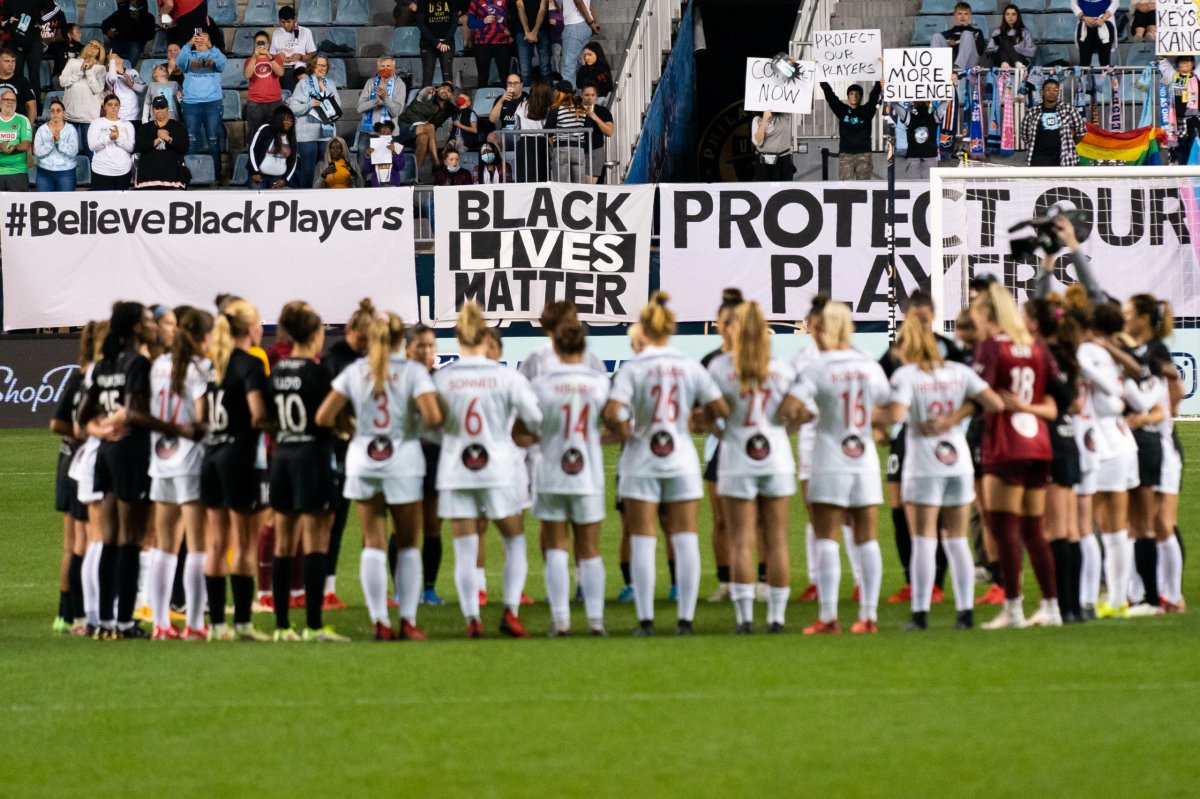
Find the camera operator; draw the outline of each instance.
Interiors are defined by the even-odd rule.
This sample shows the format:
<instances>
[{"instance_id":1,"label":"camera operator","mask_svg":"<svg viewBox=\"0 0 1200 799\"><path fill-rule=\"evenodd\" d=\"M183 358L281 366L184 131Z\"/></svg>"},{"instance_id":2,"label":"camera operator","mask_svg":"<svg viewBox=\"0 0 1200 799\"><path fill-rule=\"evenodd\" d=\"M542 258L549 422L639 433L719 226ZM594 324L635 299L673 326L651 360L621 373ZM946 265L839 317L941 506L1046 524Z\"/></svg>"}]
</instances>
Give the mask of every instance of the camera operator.
<instances>
[{"instance_id":1,"label":"camera operator","mask_svg":"<svg viewBox=\"0 0 1200 799\"><path fill-rule=\"evenodd\" d=\"M1080 250L1080 243L1074 222L1076 215L1070 211L1058 214L1050 223L1053 236L1062 248L1052 248L1044 256L1029 291L1031 297L1046 297L1053 289L1052 285L1055 278L1055 262L1061 249L1068 250L1064 260L1074 269L1074 273L1087 292L1089 301L1095 304L1106 302L1108 296L1099 285L1091 268L1089 257Z\"/></svg>"}]
</instances>

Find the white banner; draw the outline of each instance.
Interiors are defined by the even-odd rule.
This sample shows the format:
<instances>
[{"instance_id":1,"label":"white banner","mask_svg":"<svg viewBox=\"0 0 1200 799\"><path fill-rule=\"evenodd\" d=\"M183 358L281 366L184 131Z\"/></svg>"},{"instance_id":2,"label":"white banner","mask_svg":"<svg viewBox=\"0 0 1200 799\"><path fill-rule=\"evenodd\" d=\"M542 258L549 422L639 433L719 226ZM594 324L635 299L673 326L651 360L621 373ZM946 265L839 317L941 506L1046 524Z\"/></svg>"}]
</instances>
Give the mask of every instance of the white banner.
<instances>
[{"instance_id":1,"label":"white banner","mask_svg":"<svg viewBox=\"0 0 1200 799\"><path fill-rule=\"evenodd\" d=\"M509 184L501 186L435 187L435 325L452 325L465 299L480 303L489 320L537 320L547 302L572 301L584 322L633 322L648 298L650 241L655 186L592 186L573 184Z\"/></svg>"},{"instance_id":2,"label":"white banner","mask_svg":"<svg viewBox=\"0 0 1200 799\"><path fill-rule=\"evenodd\" d=\"M891 48L883 50L884 100L890 102L917 101L939 101L950 100L953 96L952 71L953 65L951 48Z\"/></svg>"},{"instance_id":3,"label":"white banner","mask_svg":"<svg viewBox=\"0 0 1200 799\"><path fill-rule=\"evenodd\" d=\"M812 61L792 62L798 74L792 79L786 80L778 75L772 64L773 58L748 58L747 63L745 83L744 110L749 112L770 110L774 113L785 113L806 114L811 113L816 71L816 64Z\"/></svg>"},{"instance_id":4,"label":"white banner","mask_svg":"<svg viewBox=\"0 0 1200 799\"><path fill-rule=\"evenodd\" d=\"M1197 6L1195 0L1158 0L1156 7L1156 54L1160 56L1200 53L1200 23Z\"/></svg>"},{"instance_id":5,"label":"white banner","mask_svg":"<svg viewBox=\"0 0 1200 799\"><path fill-rule=\"evenodd\" d=\"M864 29L860 30L821 31L813 32L813 53L819 69L819 81L842 81L859 80L874 83L880 78L881 41L880 29Z\"/></svg>"},{"instance_id":6,"label":"white banner","mask_svg":"<svg viewBox=\"0 0 1200 799\"><path fill-rule=\"evenodd\" d=\"M185 304L208 307L219 292L240 295L257 305L265 322L274 323L284 303L305 298L328 323L344 323L363 297L371 297L378 308L392 310L413 321L418 317L411 188L382 188L347 191L247 192L226 191L0 194L0 243L3 251L4 319L5 329L70 326L109 316L112 302L124 299L175 306Z\"/></svg>"}]
</instances>

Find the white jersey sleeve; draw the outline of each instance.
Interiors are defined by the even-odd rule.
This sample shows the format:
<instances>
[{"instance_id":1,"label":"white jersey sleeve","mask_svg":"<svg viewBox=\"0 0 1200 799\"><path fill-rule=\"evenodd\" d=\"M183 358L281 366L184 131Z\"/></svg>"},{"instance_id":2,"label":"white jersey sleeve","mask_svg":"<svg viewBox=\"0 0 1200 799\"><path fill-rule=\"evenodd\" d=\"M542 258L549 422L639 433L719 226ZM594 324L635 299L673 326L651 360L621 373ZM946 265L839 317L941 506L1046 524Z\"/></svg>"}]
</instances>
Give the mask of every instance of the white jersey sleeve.
<instances>
[{"instance_id":1,"label":"white jersey sleeve","mask_svg":"<svg viewBox=\"0 0 1200 799\"><path fill-rule=\"evenodd\" d=\"M422 477L426 471L419 440L419 415L416 409L415 397L434 391L433 384L423 366L394 353L389 360L386 390L377 394L368 359L361 359L346 367L333 381L333 390L347 397L356 419L356 431L347 451L346 468L348 476L383 475L395 477Z\"/></svg>"},{"instance_id":2,"label":"white jersey sleeve","mask_svg":"<svg viewBox=\"0 0 1200 799\"><path fill-rule=\"evenodd\" d=\"M605 477L600 434L600 418L610 390L607 379L583 365L567 365L547 373L533 382L533 389L542 413L542 422L538 430L540 438L540 456L534 478L538 493L555 494L590 495L603 494Z\"/></svg>"},{"instance_id":3,"label":"white jersey sleeve","mask_svg":"<svg viewBox=\"0 0 1200 799\"><path fill-rule=\"evenodd\" d=\"M730 408L718 456L718 468L721 475L749 475L792 474L796 467L786 429L779 418L779 409L795 379L795 371L788 363L774 359L769 362L767 379L762 386L751 392L743 391L735 373L732 354L723 354L709 365L709 372Z\"/></svg>"},{"instance_id":4,"label":"white jersey sleeve","mask_svg":"<svg viewBox=\"0 0 1200 799\"><path fill-rule=\"evenodd\" d=\"M151 414L157 419L175 424L191 424L197 421L196 400L205 396L208 368L197 361L188 365L183 384L183 396L176 394L172 387L173 359L168 353L158 357L151 365L150 383L151 393ZM151 431L151 461L149 471L150 477L165 478L199 474L204 448L198 443L185 438Z\"/></svg>"}]
</instances>

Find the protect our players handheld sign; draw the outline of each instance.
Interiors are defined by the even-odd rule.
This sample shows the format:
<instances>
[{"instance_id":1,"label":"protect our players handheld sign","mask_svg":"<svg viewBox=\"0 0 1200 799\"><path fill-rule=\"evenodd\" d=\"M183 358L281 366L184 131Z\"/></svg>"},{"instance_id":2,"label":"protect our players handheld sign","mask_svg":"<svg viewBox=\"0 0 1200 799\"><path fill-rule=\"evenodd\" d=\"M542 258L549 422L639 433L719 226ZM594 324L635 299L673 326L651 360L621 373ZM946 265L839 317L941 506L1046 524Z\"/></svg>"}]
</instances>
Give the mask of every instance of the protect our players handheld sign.
<instances>
[{"instance_id":1,"label":"protect our players handheld sign","mask_svg":"<svg viewBox=\"0 0 1200 799\"><path fill-rule=\"evenodd\" d=\"M744 109L749 112L771 111L775 113L811 114L816 75L816 64L812 61L793 62L798 73L793 80L786 80L778 74L769 58L748 58L745 83Z\"/></svg>"},{"instance_id":2,"label":"protect our players handheld sign","mask_svg":"<svg viewBox=\"0 0 1200 799\"><path fill-rule=\"evenodd\" d=\"M881 35L878 29L826 31L813 33L813 51L818 68L818 76L821 81L838 81L859 80L873 83L879 79L879 60L881 56Z\"/></svg>"},{"instance_id":3,"label":"protect our players handheld sign","mask_svg":"<svg viewBox=\"0 0 1200 799\"><path fill-rule=\"evenodd\" d=\"M952 48L890 48L883 51L884 99L889 102L943 101L953 99L952 68Z\"/></svg>"},{"instance_id":4,"label":"protect our players handheld sign","mask_svg":"<svg viewBox=\"0 0 1200 799\"><path fill-rule=\"evenodd\" d=\"M562 301L574 303L583 322L634 322L648 295L650 241L654 194L654 185L610 187L569 184L508 184L488 187L436 187L434 193L436 211L434 325L452 325L462 304L469 299L481 305L488 320L537 320L547 302Z\"/></svg>"},{"instance_id":5,"label":"protect our players handheld sign","mask_svg":"<svg viewBox=\"0 0 1200 799\"><path fill-rule=\"evenodd\" d=\"M1200 11L1195 0L1158 0L1156 8L1157 31L1156 36L1156 54L1162 56L1200 53L1200 20L1197 15Z\"/></svg>"}]
</instances>

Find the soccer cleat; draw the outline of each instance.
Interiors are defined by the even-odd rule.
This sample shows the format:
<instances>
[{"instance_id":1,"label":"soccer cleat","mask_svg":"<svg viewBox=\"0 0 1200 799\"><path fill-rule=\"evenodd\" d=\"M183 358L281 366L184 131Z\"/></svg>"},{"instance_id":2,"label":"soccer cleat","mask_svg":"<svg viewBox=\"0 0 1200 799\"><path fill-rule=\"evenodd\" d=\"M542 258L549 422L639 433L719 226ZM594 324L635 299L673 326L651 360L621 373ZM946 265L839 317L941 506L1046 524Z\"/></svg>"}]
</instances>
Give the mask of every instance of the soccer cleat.
<instances>
[{"instance_id":1,"label":"soccer cleat","mask_svg":"<svg viewBox=\"0 0 1200 799\"><path fill-rule=\"evenodd\" d=\"M926 611L914 611L910 620L903 629L909 632L924 631L928 630L928 615Z\"/></svg>"},{"instance_id":2,"label":"soccer cleat","mask_svg":"<svg viewBox=\"0 0 1200 799\"><path fill-rule=\"evenodd\" d=\"M624 585L615 601L621 604L625 604L633 602L634 598L634 593L631 585Z\"/></svg>"},{"instance_id":3,"label":"soccer cleat","mask_svg":"<svg viewBox=\"0 0 1200 799\"><path fill-rule=\"evenodd\" d=\"M894 594L888 598L888 602L892 604L906 603L911 601L911 585L906 583L903 587Z\"/></svg>"},{"instance_id":4,"label":"soccer cleat","mask_svg":"<svg viewBox=\"0 0 1200 799\"><path fill-rule=\"evenodd\" d=\"M172 625L165 627L155 626L151 638L153 640L179 640L182 636L181 630Z\"/></svg>"},{"instance_id":5,"label":"soccer cleat","mask_svg":"<svg viewBox=\"0 0 1200 799\"><path fill-rule=\"evenodd\" d=\"M444 602L436 593L434 589L430 588L423 589L420 599L420 604L436 607L444 606Z\"/></svg>"},{"instance_id":6,"label":"soccer cleat","mask_svg":"<svg viewBox=\"0 0 1200 799\"><path fill-rule=\"evenodd\" d=\"M1156 616L1165 614L1165 609L1160 605L1152 605L1146 602L1142 602L1130 606L1128 610L1129 617L1135 617L1135 618Z\"/></svg>"},{"instance_id":7,"label":"soccer cleat","mask_svg":"<svg viewBox=\"0 0 1200 799\"><path fill-rule=\"evenodd\" d=\"M826 634L840 634L842 631L836 619L831 622L824 622L818 619L811 625L803 630L803 635Z\"/></svg>"},{"instance_id":8,"label":"soccer cleat","mask_svg":"<svg viewBox=\"0 0 1200 799\"><path fill-rule=\"evenodd\" d=\"M173 605L169 611L169 620L172 622L182 622L186 620L186 615L183 608L177 610Z\"/></svg>"},{"instance_id":9,"label":"soccer cleat","mask_svg":"<svg viewBox=\"0 0 1200 799\"><path fill-rule=\"evenodd\" d=\"M1111 605L1106 601L1101 601L1097 603L1095 610L1097 619L1130 618L1129 606L1125 604L1115 607Z\"/></svg>"},{"instance_id":10,"label":"soccer cleat","mask_svg":"<svg viewBox=\"0 0 1200 799\"><path fill-rule=\"evenodd\" d=\"M340 599L335 592L328 592L323 596L322 611L337 610L343 610L346 606ZM301 597L301 603L300 607L303 607L303 597Z\"/></svg>"},{"instance_id":11,"label":"soccer cleat","mask_svg":"<svg viewBox=\"0 0 1200 799\"><path fill-rule=\"evenodd\" d=\"M143 604L137 607L133 615L134 620L144 622L153 622L153 612L148 604Z\"/></svg>"},{"instance_id":12,"label":"soccer cleat","mask_svg":"<svg viewBox=\"0 0 1200 799\"><path fill-rule=\"evenodd\" d=\"M271 636L263 632L258 630L251 624L235 625L235 631L236 639L240 641L266 642L271 641Z\"/></svg>"},{"instance_id":13,"label":"soccer cleat","mask_svg":"<svg viewBox=\"0 0 1200 799\"><path fill-rule=\"evenodd\" d=\"M306 609L306 596L302 593L300 594L294 594L289 596L289 609Z\"/></svg>"},{"instance_id":14,"label":"soccer cleat","mask_svg":"<svg viewBox=\"0 0 1200 799\"><path fill-rule=\"evenodd\" d=\"M654 625L652 620L640 620L638 626L634 630L632 634L635 637L652 637L656 635Z\"/></svg>"},{"instance_id":15,"label":"soccer cleat","mask_svg":"<svg viewBox=\"0 0 1200 799\"><path fill-rule=\"evenodd\" d=\"M519 602L520 605L534 605L534 600L526 595L523 591L522 593Z\"/></svg>"},{"instance_id":16,"label":"soccer cleat","mask_svg":"<svg viewBox=\"0 0 1200 799\"><path fill-rule=\"evenodd\" d=\"M1098 617L1095 606L1090 604L1082 605L1081 611L1082 621L1095 621Z\"/></svg>"},{"instance_id":17,"label":"soccer cleat","mask_svg":"<svg viewBox=\"0 0 1200 799\"><path fill-rule=\"evenodd\" d=\"M387 607L389 610L396 609L400 606L398 600L395 596L389 596L387 600Z\"/></svg>"},{"instance_id":18,"label":"soccer cleat","mask_svg":"<svg viewBox=\"0 0 1200 799\"><path fill-rule=\"evenodd\" d=\"M52 624L52 632L56 634L69 634L71 629L71 623L60 616L55 618Z\"/></svg>"},{"instance_id":19,"label":"soccer cleat","mask_svg":"<svg viewBox=\"0 0 1200 799\"><path fill-rule=\"evenodd\" d=\"M400 630L398 636L398 640L407 640L422 641L427 640L427 636L425 632L416 625L409 622L401 618L400 625Z\"/></svg>"},{"instance_id":20,"label":"soccer cleat","mask_svg":"<svg viewBox=\"0 0 1200 799\"><path fill-rule=\"evenodd\" d=\"M269 594L263 594L256 599L252 606L252 613L273 613L275 609L273 595Z\"/></svg>"},{"instance_id":21,"label":"soccer cleat","mask_svg":"<svg viewBox=\"0 0 1200 799\"><path fill-rule=\"evenodd\" d=\"M861 596L861 586L856 584L851 598L851 602L860 602Z\"/></svg>"},{"instance_id":22,"label":"soccer cleat","mask_svg":"<svg viewBox=\"0 0 1200 799\"><path fill-rule=\"evenodd\" d=\"M336 633L331 626L327 625L317 630L306 628L303 633L302 638L303 642L326 642L345 643L351 641L348 637Z\"/></svg>"},{"instance_id":23,"label":"soccer cleat","mask_svg":"<svg viewBox=\"0 0 1200 799\"><path fill-rule=\"evenodd\" d=\"M524 629L518 617L506 608L499 627L500 632L514 638L528 638L529 634Z\"/></svg>"},{"instance_id":24,"label":"soccer cleat","mask_svg":"<svg viewBox=\"0 0 1200 799\"><path fill-rule=\"evenodd\" d=\"M135 622L132 626L124 629L117 629L116 634L117 640L149 640L151 635L145 628Z\"/></svg>"},{"instance_id":25,"label":"soccer cleat","mask_svg":"<svg viewBox=\"0 0 1200 799\"><path fill-rule=\"evenodd\" d=\"M958 611L955 625L955 629L964 630L974 628L974 621L973 610L969 609Z\"/></svg>"},{"instance_id":26,"label":"soccer cleat","mask_svg":"<svg viewBox=\"0 0 1200 799\"><path fill-rule=\"evenodd\" d=\"M570 633L569 627L559 627L555 624L547 631L547 637L552 639L557 638L564 638L569 637Z\"/></svg>"},{"instance_id":27,"label":"soccer cleat","mask_svg":"<svg viewBox=\"0 0 1200 799\"><path fill-rule=\"evenodd\" d=\"M1032 627L1059 627L1063 625L1063 620L1057 607L1057 602L1050 604L1043 603L1026 621L1026 625Z\"/></svg>"},{"instance_id":28,"label":"soccer cleat","mask_svg":"<svg viewBox=\"0 0 1200 799\"><path fill-rule=\"evenodd\" d=\"M1182 613L1186 611L1186 605L1182 599L1177 603L1172 602L1164 598L1160 598L1160 602L1164 612L1169 614L1178 613Z\"/></svg>"},{"instance_id":29,"label":"soccer cleat","mask_svg":"<svg viewBox=\"0 0 1200 799\"><path fill-rule=\"evenodd\" d=\"M945 594L943 588L935 584L932 589L931 596L931 604L938 604L943 602L945 598Z\"/></svg>"},{"instance_id":30,"label":"soccer cleat","mask_svg":"<svg viewBox=\"0 0 1200 799\"><path fill-rule=\"evenodd\" d=\"M93 635L93 640L100 641L112 641L120 639L115 628L116 627L106 627L102 625L97 627Z\"/></svg>"},{"instance_id":31,"label":"soccer cleat","mask_svg":"<svg viewBox=\"0 0 1200 799\"><path fill-rule=\"evenodd\" d=\"M878 627L876 622L872 620L859 620L851 627L850 632L853 634L869 634L878 633Z\"/></svg>"},{"instance_id":32,"label":"soccer cleat","mask_svg":"<svg viewBox=\"0 0 1200 799\"><path fill-rule=\"evenodd\" d=\"M1015 611L1011 609L1007 601L1001 611L994 619L981 625L982 629L989 630L1012 629L1023 629L1026 625L1026 620L1019 604L1015 605Z\"/></svg>"},{"instance_id":33,"label":"soccer cleat","mask_svg":"<svg viewBox=\"0 0 1200 799\"><path fill-rule=\"evenodd\" d=\"M274 630L273 639L276 642L299 642L303 640L300 634L291 628L284 628Z\"/></svg>"},{"instance_id":34,"label":"soccer cleat","mask_svg":"<svg viewBox=\"0 0 1200 799\"><path fill-rule=\"evenodd\" d=\"M479 639L483 637L483 627L480 619L476 618L468 619L467 630L467 637L470 639Z\"/></svg>"},{"instance_id":35,"label":"soccer cleat","mask_svg":"<svg viewBox=\"0 0 1200 799\"><path fill-rule=\"evenodd\" d=\"M394 634L392 629L389 625L382 622L375 622L373 626L373 639L376 641L390 641L395 640Z\"/></svg>"},{"instance_id":36,"label":"soccer cleat","mask_svg":"<svg viewBox=\"0 0 1200 799\"><path fill-rule=\"evenodd\" d=\"M818 601L818 587L810 582L796 600L798 602L814 602Z\"/></svg>"},{"instance_id":37,"label":"soccer cleat","mask_svg":"<svg viewBox=\"0 0 1200 799\"><path fill-rule=\"evenodd\" d=\"M735 635L748 635L753 634L753 625L749 622L744 622L735 626Z\"/></svg>"},{"instance_id":38,"label":"soccer cleat","mask_svg":"<svg viewBox=\"0 0 1200 799\"><path fill-rule=\"evenodd\" d=\"M592 623L590 627L590 635L593 637L597 637L608 638L608 632L606 627L602 621L598 623Z\"/></svg>"},{"instance_id":39,"label":"soccer cleat","mask_svg":"<svg viewBox=\"0 0 1200 799\"><path fill-rule=\"evenodd\" d=\"M180 639L186 641L201 641L209 639L209 631L206 627L198 629L194 629L190 627L185 627L180 636Z\"/></svg>"},{"instance_id":40,"label":"soccer cleat","mask_svg":"<svg viewBox=\"0 0 1200 799\"><path fill-rule=\"evenodd\" d=\"M785 632L785 627L783 623L777 622L772 622L768 624L766 631L769 634L780 634Z\"/></svg>"},{"instance_id":41,"label":"soccer cleat","mask_svg":"<svg viewBox=\"0 0 1200 799\"><path fill-rule=\"evenodd\" d=\"M228 625L223 623L214 625L209 628L208 641L220 641L224 642L237 640L236 633Z\"/></svg>"},{"instance_id":42,"label":"soccer cleat","mask_svg":"<svg viewBox=\"0 0 1200 799\"><path fill-rule=\"evenodd\" d=\"M720 583L714 593L707 598L707 602L712 603L719 603L727 601L730 599L730 588L728 583Z\"/></svg>"},{"instance_id":43,"label":"soccer cleat","mask_svg":"<svg viewBox=\"0 0 1200 799\"><path fill-rule=\"evenodd\" d=\"M88 626L85 622L80 621L76 623L68 630L67 634L76 637L81 637L90 634Z\"/></svg>"},{"instance_id":44,"label":"soccer cleat","mask_svg":"<svg viewBox=\"0 0 1200 799\"><path fill-rule=\"evenodd\" d=\"M677 630L676 632L677 636L690 636L694 634L693 621L680 619L677 624Z\"/></svg>"},{"instance_id":45,"label":"soccer cleat","mask_svg":"<svg viewBox=\"0 0 1200 799\"><path fill-rule=\"evenodd\" d=\"M486 607L488 602L487 597L487 593L486 589L481 589L479 592L479 599L478 603L479 607Z\"/></svg>"},{"instance_id":46,"label":"soccer cleat","mask_svg":"<svg viewBox=\"0 0 1200 799\"><path fill-rule=\"evenodd\" d=\"M1004 591L999 585L993 583L983 595L976 600L975 605L998 605L1002 604L1005 598Z\"/></svg>"},{"instance_id":47,"label":"soccer cleat","mask_svg":"<svg viewBox=\"0 0 1200 799\"><path fill-rule=\"evenodd\" d=\"M668 601L672 602L676 602L678 597L678 592L677 585L672 584L670 587L668 594Z\"/></svg>"}]
</instances>

